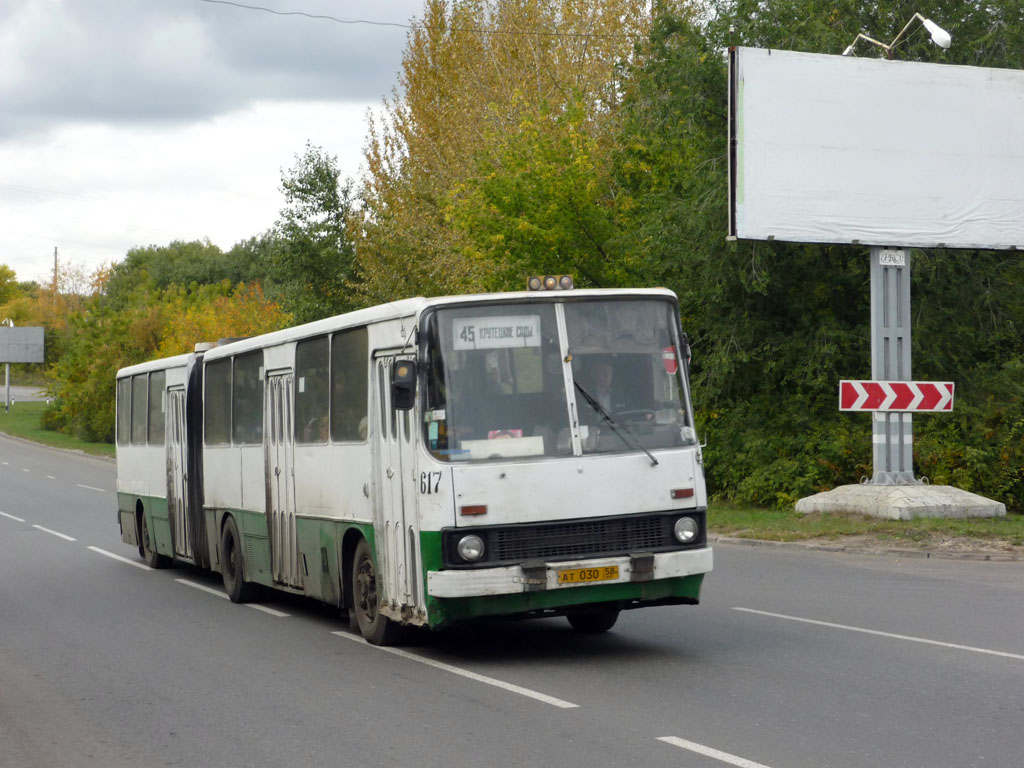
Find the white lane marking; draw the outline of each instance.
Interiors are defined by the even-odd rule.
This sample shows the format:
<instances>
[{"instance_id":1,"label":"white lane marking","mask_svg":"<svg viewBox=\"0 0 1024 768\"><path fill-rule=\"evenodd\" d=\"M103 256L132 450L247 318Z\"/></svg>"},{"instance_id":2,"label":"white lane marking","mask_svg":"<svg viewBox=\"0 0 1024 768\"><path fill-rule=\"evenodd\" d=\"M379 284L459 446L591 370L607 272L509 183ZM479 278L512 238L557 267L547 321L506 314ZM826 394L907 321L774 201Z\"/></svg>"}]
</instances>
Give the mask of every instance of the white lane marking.
<instances>
[{"instance_id":1,"label":"white lane marking","mask_svg":"<svg viewBox=\"0 0 1024 768\"><path fill-rule=\"evenodd\" d=\"M76 484L76 487L95 491L100 492L105 492L105 489L97 488L92 486L80 484Z\"/></svg>"},{"instance_id":2,"label":"white lane marking","mask_svg":"<svg viewBox=\"0 0 1024 768\"><path fill-rule=\"evenodd\" d=\"M212 595L226 599L230 599L226 593L220 590L188 580L179 578L174 580L184 585L189 586ZM253 603L244 603L245 606L268 614L277 617L288 617L289 614L261 605Z\"/></svg>"},{"instance_id":3,"label":"white lane marking","mask_svg":"<svg viewBox=\"0 0 1024 768\"><path fill-rule=\"evenodd\" d=\"M526 688L437 661L400 649L391 647L372 646L363 638L347 632L338 631L331 634L350 640L361 643L369 647L411 660L476 681L528 697L561 708L578 708L579 705Z\"/></svg>"},{"instance_id":4,"label":"white lane marking","mask_svg":"<svg viewBox=\"0 0 1024 768\"><path fill-rule=\"evenodd\" d=\"M27 473L31 471L30 469L26 468L22 468L22 471Z\"/></svg>"},{"instance_id":5,"label":"white lane marking","mask_svg":"<svg viewBox=\"0 0 1024 768\"><path fill-rule=\"evenodd\" d=\"M1024 661L1024 655L951 643L918 637L899 634L816 620L734 606L734 610L820 626L907 641L953 649L1009 658Z\"/></svg>"},{"instance_id":6,"label":"white lane marking","mask_svg":"<svg viewBox=\"0 0 1024 768\"><path fill-rule=\"evenodd\" d=\"M64 534L42 526L35 524L33 527L47 533L71 542L77 541L77 539L73 537Z\"/></svg>"},{"instance_id":7,"label":"white lane marking","mask_svg":"<svg viewBox=\"0 0 1024 768\"><path fill-rule=\"evenodd\" d=\"M8 518L15 521L24 523L26 520L22 518L0 511L0 516Z\"/></svg>"},{"instance_id":8,"label":"white lane marking","mask_svg":"<svg viewBox=\"0 0 1024 768\"><path fill-rule=\"evenodd\" d=\"M184 579L179 578L174 580L181 584L197 589L224 599L229 599L228 595L222 591L194 582Z\"/></svg>"},{"instance_id":9,"label":"white lane marking","mask_svg":"<svg viewBox=\"0 0 1024 768\"><path fill-rule=\"evenodd\" d=\"M260 604L252 603L244 603L245 606L268 614L272 616L284 618L290 615L286 613Z\"/></svg>"},{"instance_id":10,"label":"white lane marking","mask_svg":"<svg viewBox=\"0 0 1024 768\"><path fill-rule=\"evenodd\" d=\"M51 480L55 480L56 479L55 476L50 475L46 475L46 478Z\"/></svg>"},{"instance_id":11,"label":"white lane marking","mask_svg":"<svg viewBox=\"0 0 1024 768\"><path fill-rule=\"evenodd\" d=\"M9 466L9 462L5 461L4 461L1 463L5 466Z\"/></svg>"},{"instance_id":12,"label":"white lane marking","mask_svg":"<svg viewBox=\"0 0 1024 768\"><path fill-rule=\"evenodd\" d=\"M769 768L764 765L744 758L690 741L676 737L659 737L658 740L741 768Z\"/></svg>"},{"instance_id":13,"label":"white lane marking","mask_svg":"<svg viewBox=\"0 0 1024 768\"><path fill-rule=\"evenodd\" d=\"M92 551L126 564L145 570L154 570L144 563L121 556L107 551L94 546L89 546L88 549Z\"/></svg>"}]
</instances>

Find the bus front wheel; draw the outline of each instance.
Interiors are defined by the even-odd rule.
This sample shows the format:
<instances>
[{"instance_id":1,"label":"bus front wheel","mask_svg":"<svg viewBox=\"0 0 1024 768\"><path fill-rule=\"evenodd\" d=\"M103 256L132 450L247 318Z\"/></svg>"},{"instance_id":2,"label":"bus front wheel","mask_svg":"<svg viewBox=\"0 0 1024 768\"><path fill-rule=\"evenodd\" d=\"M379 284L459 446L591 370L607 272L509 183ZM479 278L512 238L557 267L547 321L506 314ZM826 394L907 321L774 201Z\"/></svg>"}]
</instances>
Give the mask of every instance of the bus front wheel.
<instances>
[{"instance_id":1,"label":"bus front wheel","mask_svg":"<svg viewBox=\"0 0 1024 768\"><path fill-rule=\"evenodd\" d=\"M239 531L233 517L228 517L223 527L221 539L221 551L222 559L221 566L223 582L225 590L232 602L239 603L246 602L253 597L254 586L244 580L244 561Z\"/></svg>"},{"instance_id":2,"label":"bus front wheel","mask_svg":"<svg viewBox=\"0 0 1024 768\"><path fill-rule=\"evenodd\" d=\"M379 588L375 565L370 547L366 540L362 538L355 549L352 564L352 609L356 624L363 637L372 644L383 646L395 644L401 639L402 627L381 613L379 609Z\"/></svg>"}]
</instances>

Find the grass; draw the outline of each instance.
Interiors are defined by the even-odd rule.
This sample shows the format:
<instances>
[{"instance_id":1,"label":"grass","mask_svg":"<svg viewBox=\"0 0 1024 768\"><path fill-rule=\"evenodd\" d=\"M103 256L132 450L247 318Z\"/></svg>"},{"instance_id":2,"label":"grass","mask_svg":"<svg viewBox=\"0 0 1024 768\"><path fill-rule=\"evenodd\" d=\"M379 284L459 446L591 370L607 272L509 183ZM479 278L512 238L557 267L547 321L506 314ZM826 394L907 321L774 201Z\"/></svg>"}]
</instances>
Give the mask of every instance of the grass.
<instances>
[{"instance_id":1,"label":"grass","mask_svg":"<svg viewBox=\"0 0 1024 768\"><path fill-rule=\"evenodd\" d=\"M1003 518L923 518L906 521L888 520L859 515L810 514L801 515L792 510L773 510L744 507L724 502L713 502L709 507L709 527L713 533L740 538L780 541L823 539L841 543L844 538L867 537L883 545L912 548L938 546L946 548L975 546L1009 549L1024 546L1024 515L1010 514Z\"/></svg>"},{"instance_id":2,"label":"grass","mask_svg":"<svg viewBox=\"0 0 1024 768\"><path fill-rule=\"evenodd\" d=\"M10 413L5 413L2 404L0 404L0 432L50 446L70 450L76 450L93 455L108 457L114 457L114 446L102 443L91 443L57 432L43 429L40 425L42 415L46 407L46 402L16 402L11 405Z\"/></svg>"}]
</instances>

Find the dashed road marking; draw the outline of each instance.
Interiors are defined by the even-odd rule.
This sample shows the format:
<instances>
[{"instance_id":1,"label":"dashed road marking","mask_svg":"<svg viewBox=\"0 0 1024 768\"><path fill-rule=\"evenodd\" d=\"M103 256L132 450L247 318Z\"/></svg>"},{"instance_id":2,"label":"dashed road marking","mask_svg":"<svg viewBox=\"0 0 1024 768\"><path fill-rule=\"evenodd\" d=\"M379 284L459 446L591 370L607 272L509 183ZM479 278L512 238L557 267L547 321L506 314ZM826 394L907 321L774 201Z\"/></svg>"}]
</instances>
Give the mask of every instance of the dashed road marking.
<instances>
[{"instance_id":1,"label":"dashed road marking","mask_svg":"<svg viewBox=\"0 0 1024 768\"><path fill-rule=\"evenodd\" d=\"M24 523L27 520L4 512L0 512L0 516L2 516L15 521Z\"/></svg>"},{"instance_id":2,"label":"dashed road marking","mask_svg":"<svg viewBox=\"0 0 1024 768\"><path fill-rule=\"evenodd\" d=\"M224 599L230 599L228 595L222 591L211 587L188 580L179 578L174 581ZM269 607L254 603L242 603L247 607L263 612L276 617L288 617L288 614Z\"/></svg>"},{"instance_id":3,"label":"dashed road marking","mask_svg":"<svg viewBox=\"0 0 1024 768\"><path fill-rule=\"evenodd\" d=\"M154 570L144 563L121 556L107 551L94 546L89 546L88 549L92 551L123 563L145 570Z\"/></svg>"},{"instance_id":4,"label":"dashed road marking","mask_svg":"<svg viewBox=\"0 0 1024 768\"><path fill-rule=\"evenodd\" d=\"M33 525L33 527L39 530L52 535L71 542L77 541L77 539L75 538L59 532L42 526L37 524Z\"/></svg>"},{"instance_id":5,"label":"dashed road marking","mask_svg":"<svg viewBox=\"0 0 1024 768\"><path fill-rule=\"evenodd\" d=\"M997 656L1024 661L1024 655L976 647L881 631L829 622L734 606L733 610L814 625L912 642L937 646L952 649Z\"/></svg>"},{"instance_id":6,"label":"dashed road marking","mask_svg":"<svg viewBox=\"0 0 1024 768\"><path fill-rule=\"evenodd\" d=\"M345 632L332 632L333 635L366 645L381 651L424 664L428 666L531 698L561 708L578 708L579 705L520 686L424 657L398 648L377 646L373 646L366 642L364 638Z\"/></svg>"},{"instance_id":7,"label":"dashed road marking","mask_svg":"<svg viewBox=\"0 0 1024 768\"><path fill-rule=\"evenodd\" d=\"M769 768L762 764L691 741L676 737L659 737L658 740L729 764L741 768Z\"/></svg>"},{"instance_id":8,"label":"dashed road marking","mask_svg":"<svg viewBox=\"0 0 1024 768\"><path fill-rule=\"evenodd\" d=\"M95 491L100 492L105 492L105 489L97 488L92 486L80 484L76 484L76 487Z\"/></svg>"}]
</instances>

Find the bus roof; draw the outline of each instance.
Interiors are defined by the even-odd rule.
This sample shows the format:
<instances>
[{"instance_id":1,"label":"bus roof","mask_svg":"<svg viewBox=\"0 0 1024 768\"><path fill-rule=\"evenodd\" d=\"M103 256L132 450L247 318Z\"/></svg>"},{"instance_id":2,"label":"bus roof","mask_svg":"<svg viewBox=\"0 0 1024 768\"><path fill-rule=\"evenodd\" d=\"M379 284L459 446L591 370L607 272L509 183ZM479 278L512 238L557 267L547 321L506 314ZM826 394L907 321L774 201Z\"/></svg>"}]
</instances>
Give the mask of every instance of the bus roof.
<instances>
[{"instance_id":1,"label":"bus roof","mask_svg":"<svg viewBox=\"0 0 1024 768\"><path fill-rule=\"evenodd\" d=\"M541 303L594 299L659 298L675 300L677 294L666 288L631 288L627 289L581 289L542 291L525 291L479 294L470 294L428 298L416 297L375 306L252 337L229 342L212 348L205 353L206 361L347 328L358 327L381 321L417 318L425 309L437 307L507 302L511 301ZM188 354L124 368L118 372L118 377L187 364Z\"/></svg>"},{"instance_id":2,"label":"bus roof","mask_svg":"<svg viewBox=\"0 0 1024 768\"><path fill-rule=\"evenodd\" d=\"M158 359L122 368L118 370L117 377L118 379L137 374L169 369L179 367L185 367L193 354L184 354L167 358Z\"/></svg>"}]
</instances>

